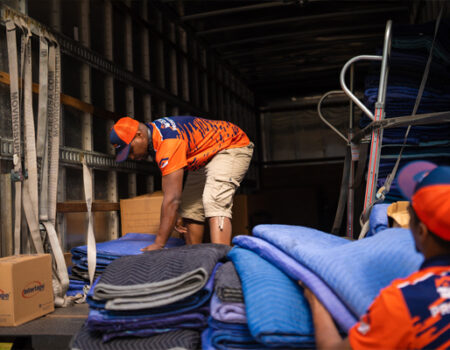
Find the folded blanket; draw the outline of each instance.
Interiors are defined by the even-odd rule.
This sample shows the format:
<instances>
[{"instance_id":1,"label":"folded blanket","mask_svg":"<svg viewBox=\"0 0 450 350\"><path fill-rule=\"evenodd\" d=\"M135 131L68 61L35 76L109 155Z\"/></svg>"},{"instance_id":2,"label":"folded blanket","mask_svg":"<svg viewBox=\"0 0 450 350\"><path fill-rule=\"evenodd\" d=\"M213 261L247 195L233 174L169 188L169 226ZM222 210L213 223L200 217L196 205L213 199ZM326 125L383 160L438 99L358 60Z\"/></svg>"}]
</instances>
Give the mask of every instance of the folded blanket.
<instances>
[{"instance_id":1,"label":"folded blanket","mask_svg":"<svg viewBox=\"0 0 450 350\"><path fill-rule=\"evenodd\" d=\"M209 314L209 307L203 307L198 309L184 313L171 316L161 317L150 317L145 320L141 319L136 322L124 322L126 319L121 319L119 324L118 319L113 324L107 325L104 323L97 327L88 321L88 326L91 331L101 331L103 334L102 338L104 342L116 338L129 336L146 337L170 331L185 329L191 329L199 331L207 327L207 321Z\"/></svg>"},{"instance_id":2,"label":"folded blanket","mask_svg":"<svg viewBox=\"0 0 450 350\"><path fill-rule=\"evenodd\" d=\"M373 300L379 293L381 289L389 285L394 279L405 277L418 269L423 260L422 255L416 251L414 242L410 230L397 228L385 230L365 239L351 242L338 237L305 227L281 225L259 225L253 229L253 234L271 243L311 270L323 280L343 300L350 311L358 316L364 314ZM328 248L319 242L330 241Z\"/></svg>"},{"instance_id":3,"label":"folded blanket","mask_svg":"<svg viewBox=\"0 0 450 350\"><path fill-rule=\"evenodd\" d=\"M214 293L211 299L211 305L210 303L211 311L211 315L215 320L227 323L231 323L246 324L247 320L245 309L245 305L242 303L236 303L224 302L219 299L215 293Z\"/></svg>"},{"instance_id":4,"label":"folded blanket","mask_svg":"<svg viewBox=\"0 0 450 350\"><path fill-rule=\"evenodd\" d=\"M94 288L93 299L99 300L107 299L105 308L111 310L135 310L158 307L171 304L193 295L205 286L217 262L223 260L230 248L226 245L212 244L200 244L148 252L139 255L122 257L112 262L101 276L99 281Z\"/></svg>"},{"instance_id":5,"label":"folded blanket","mask_svg":"<svg viewBox=\"0 0 450 350\"><path fill-rule=\"evenodd\" d=\"M98 349L107 350L127 350L131 349L136 350L143 349L167 349L180 350L184 349L189 350L197 350L200 345L200 335L198 332L191 330L181 330L163 333L155 336L142 338L132 337L128 337L114 340L113 342L104 343L100 335L96 332L89 332L88 328L84 325L78 333L73 338L71 342L70 349L75 350L94 350Z\"/></svg>"},{"instance_id":6,"label":"folded blanket","mask_svg":"<svg viewBox=\"0 0 450 350\"><path fill-rule=\"evenodd\" d=\"M170 328L176 328L178 325L182 327L184 322L189 323L196 323L200 325L205 324L209 315L209 307L201 307L188 312L162 317L158 316L156 317L150 313L144 316L135 318L127 317L115 317L107 318L98 310L90 310L88 318L86 322L88 328L92 331L109 332L116 331L133 330L143 328L155 329Z\"/></svg>"},{"instance_id":7,"label":"folded blanket","mask_svg":"<svg viewBox=\"0 0 450 350\"><path fill-rule=\"evenodd\" d=\"M243 324L232 324L220 322L211 318L210 318L208 322L210 326L202 333L202 350L220 350L243 349L265 349L266 347L262 344L258 343L251 335L247 326Z\"/></svg>"},{"instance_id":8,"label":"folded blanket","mask_svg":"<svg viewBox=\"0 0 450 350\"><path fill-rule=\"evenodd\" d=\"M240 280L238 275L232 262L226 262L218 269L215 280L215 293L220 300L224 302L232 302L243 303L244 299L243 300L242 288Z\"/></svg>"},{"instance_id":9,"label":"folded blanket","mask_svg":"<svg viewBox=\"0 0 450 350\"><path fill-rule=\"evenodd\" d=\"M131 323L138 322L142 320L148 320L149 317L155 318L159 317L160 318L172 316L193 311L201 307L205 306L210 299L213 292L214 276L217 269L222 263L218 263L211 274L206 284L201 290L190 296L174 303L149 309L127 310L106 310L105 307L106 303L103 301L94 300L92 297L97 281L96 280L87 295L87 303L89 304L91 311L97 309L98 313L91 312L88 317L88 321L91 319L98 324L101 323L107 324L118 319Z\"/></svg>"},{"instance_id":10,"label":"folded blanket","mask_svg":"<svg viewBox=\"0 0 450 350\"><path fill-rule=\"evenodd\" d=\"M388 228L389 227L388 222L387 209L390 204L386 204L378 204L374 205L371 211L369 221L369 230L367 233L366 237L372 236L379 232Z\"/></svg>"},{"instance_id":11,"label":"folded blanket","mask_svg":"<svg viewBox=\"0 0 450 350\"><path fill-rule=\"evenodd\" d=\"M277 268L250 250L234 247L228 255L233 262L239 275L242 284L249 329L253 337L259 342L271 347L306 347L314 344L313 327L309 307L297 282L289 278Z\"/></svg>"},{"instance_id":12,"label":"folded blanket","mask_svg":"<svg viewBox=\"0 0 450 350\"><path fill-rule=\"evenodd\" d=\"M129 233L119 239L98 243L96 244L97 254L97 268L105 268L111 261L123 256L136 255L143 253L139 250L154 242L156 235L152 234ZM76 265L82 266L87 269L87 245L75 247L71 249L73 263ZM180 246L184 245L184 241L181 239L171 237L166 244L167 248Z\"/></svg>"},{"instance_id":13,"label":"folded blanket","mask_svg":"<svg viewBox=\"0 0 450 350\"><path fill-rule=\"evenodd\" d=\"M317 297L328 310L338 325L343 330L347 330L357 322L358 317L354 314L345 306L343 302L325 282L318 276L275 246L264 240L256 237L248 236L238 236L233 239L233 243L240 247L251 250L272 264L277 267L294 280L302 281Z\"/></svg>"}]
</instances>

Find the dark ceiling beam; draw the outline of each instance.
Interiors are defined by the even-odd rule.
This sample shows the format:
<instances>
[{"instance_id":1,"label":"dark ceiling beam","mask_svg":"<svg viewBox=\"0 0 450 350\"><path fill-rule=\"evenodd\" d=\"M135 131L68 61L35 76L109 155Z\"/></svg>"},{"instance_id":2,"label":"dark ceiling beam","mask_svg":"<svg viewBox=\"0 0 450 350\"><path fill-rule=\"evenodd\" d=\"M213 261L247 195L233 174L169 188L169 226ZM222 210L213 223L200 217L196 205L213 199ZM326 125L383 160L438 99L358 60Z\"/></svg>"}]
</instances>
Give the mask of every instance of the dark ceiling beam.
<instances>
[{"instance_id":1,"label":"dark ceiling beam","mask_svg":"<svg viewBox=\"0 0 450 350\"><path fill-rule=\"evenodd\" d=\"M215 16L226 15L233 14L238 12L251 11L260 9L276 7L289 5L292 3L283 1L279 1L277 2L264 2L252 5L228 8L217 10L182 16L181 19L183 22L205 18Z\"/></svg>"},{"instance_id":2,"label":"dark ceiling beam","mask_svg":"<svg viewBox=\"0 0 450 350\"><path fill-rule=\"evenodd\" d=\"M338 64L324 65L320 64L314 66L301 68L294 71L286 71L280 72L276 71L270 72L265 72L262 74L252 75L251 84L252 86L256 87L261 84L270 83L278 81L281 83L291 80L295 79L299 79L299 81L304 81L304 79L307 84L308 79L305 80L306 74L314 73L313 77L317 73L321 73L329 71L333 71L340 72L343 64ZM360 62L360 67L363 65L367 67L368 63L364 62ZM335 79L339 79L339 75L336 75Z\"/></svg>"},{"instance_id":3,"label":"dark ceiling beam","mask_svg":"<svg viewBox=\"0 0 450 350\"><path fill-rule=\"evenodd\" d=\"M374 47L373 43L367 42L360 42L359 45L352 45L352 47L342 47L342 45L337 44L321 49L296 51L298 52L287 54L282 54L259 56L249 60L232 62L238 64L241 71L246 71L253 68L256 69L262 67L269 66L273 64L295 62L301 63L301 61L306 62L313 61L311 60L327 59L327 57L335 57L338 55L344 55L348 59L354 56L373 52Z\"/></svg>"},{"instance_id":4,"label":"dark ceiling beam","mask_svg":"<svg viewBox=\"0 0 450 350\"><path fill-rule=\"evenodd\" d=\"M362 40L367 41L369 38L373 41L384 38L384 33L380 31L379 33L349 35L336 36L325 38L321 38L320 42L316 37L314 43L306 43L303 41L299 43L291 44L292 43L266 46L261 48L242 50L235 50L224 52L221 55L223 59L230 59L239 62L240 57L254 56L265 55L269 53L286 51L314 49L323 47L325 41L331 41L336 45L340 44L341 45L350 41L355 42Z\"/></svg>"},{"instance_id":5,"label":"dark ceiling beam","mask_svg":"<svg viewBox=\"0 0 450 350\"><path fill-rule=\"evenodd\" d=\"M341 27L337 28L333 27L317 30L311 31L299 31L287 33L254 37L233 41L220 43L211 45L212 48L218 48L230 46L234 45L238 45L247 44L253 42L273 40L284 39L292 37L298 40L298 39L313 38L317 36L324 35L328 35L340 33L353 32L357 32L371 30L377 30L385 27L384 23L380 24L376 24L360 26L356 27L352 26Z\"/></svg>"},{"instance_id":6,"label":"dark ceiling beam","mask_svg":"<svg viewBox=\"0 0 450 350\"><path fill-rule=\"evenodd\" d=\"M283 77L292 77L306 73L319 72L324 71L335 70L339 70L342 68L342 64L326 65L319 64L321 65L316 65L309 67L300 68L293 71L292 70L288 71L282 71L282 72L275 70L272 72L265 71L260 74L252 74L252 84L256 85L264 81L272 81L277 80Z\"/></svg>"},{"instance_id":7,"label":"dark ceiling beam","mask_svg":"<svg viewBox=\"0 0 450 350\"><path fill-rule=\"evenodd\" d=\"M223 27L199 31L198 34L202 36L216 33L233 31L234 30L240 30L264 26L264 27L281 24L285 24L293 22L297 25L307 24L307 22L331 19L335 19L341 17L352 16L373 15L381 13L389 13L390 15L395 12L407 11L408 7L400 6L402 7L378 8L380 7L350 11L344 11L317 15L292 17L266 21L254 22L245 24Z\"/></svg>"}]
</instances>

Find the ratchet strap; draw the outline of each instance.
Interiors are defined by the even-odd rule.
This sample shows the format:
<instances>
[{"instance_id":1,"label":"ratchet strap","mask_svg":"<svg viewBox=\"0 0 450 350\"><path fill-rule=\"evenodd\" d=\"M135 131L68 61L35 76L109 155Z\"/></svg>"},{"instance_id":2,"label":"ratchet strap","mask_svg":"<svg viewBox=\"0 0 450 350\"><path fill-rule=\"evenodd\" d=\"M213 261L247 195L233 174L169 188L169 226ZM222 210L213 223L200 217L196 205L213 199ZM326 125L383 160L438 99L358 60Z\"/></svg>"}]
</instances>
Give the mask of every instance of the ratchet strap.
<instances>
[{"instance_id":1,"label":"ratchet strap","mask_svg":"<svg viewBox=\"0 0 450 350\"><path fill-rule=\"evenodd\" d=\"M16 33L17 28L14 22L10 18L6 23L7 44L10 75L10 88L11 110L13 141L13 162L12 179L14 183L15 194L14 195L14 254L19 255L20 251L21 235L20 237L21 223L21 213L22 209L21 204L22 195L21 191L23 178L21 158L21 120L19 84L18 66L17 43Z\"/></svg>"},{"instance_id":2,"label":"ratchet strap","mask_svg":"<svg viewBox=\"0 0 450 350\"><path fill-rule=\"evenodd\" d=\"M84 156L82 156L83 173L84 191L86 203L88 219L87 244L88 271L90 283L91 287L92 286L94 278L96 263L96 244L94 232L93 227L93 216L92 212L93 190L92 175L90 170L87 165L86 160Z\"/></svg>"},{"instance_id":3,"label":"ratchet strap","mask_svg":"<svg viewBox=\"0 0 450 350\"><path fill-rule=\"evenodd\" d=\"M11 18L6 21L8 51L11 85L11 103L14 153L13 158L14 166L13 177L15 181L15 254L20 254L21 205L23 208L33 245L37 253L50 252L53 258L53 287L56 306L66 306L74 300L65 296L69 283L67 268L65 262L62 247L55 229L59 156L60 112L60 49L53 37L48 36L40 38L39 59L39 77L40 91L38 105L38 121L36 138L33 112L32 89L32 66L31 33L23 18ZM23 83L25 172L27 176L22 175L20 103L21 97L19 88L18 63L16 37L17 28L21 28L24 34L21 38L21 68ZM43 244L48 241L48 245Z\"/></svg>"}]
</instances>

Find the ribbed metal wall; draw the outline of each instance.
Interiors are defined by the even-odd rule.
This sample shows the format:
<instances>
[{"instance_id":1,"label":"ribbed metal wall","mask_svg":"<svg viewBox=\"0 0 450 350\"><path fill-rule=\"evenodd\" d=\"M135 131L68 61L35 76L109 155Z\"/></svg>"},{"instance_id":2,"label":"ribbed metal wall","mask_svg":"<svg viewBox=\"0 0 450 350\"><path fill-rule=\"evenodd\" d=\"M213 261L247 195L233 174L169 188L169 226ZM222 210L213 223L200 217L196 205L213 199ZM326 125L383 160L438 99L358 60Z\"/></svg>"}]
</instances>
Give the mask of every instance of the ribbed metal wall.
<instances>
[{"instance_id":1,"label":"ribbed metal wall","mask_svg":"<svg viewBox=\"0 0 450 350\"><path fill-rule=\"evenodd\" d=\"M243 128L252 139L256 141L255 108L255 99L253 94L232 68L226 65L179 20L179 16L159 1L139 1L83 0L77 1L45 0L27 2L25 8L21 2L9 1L8 5L29 13L21 14L37 28L44 28L53 32L61 45L62 55L62 93L90 106L88 110L63 102L62 111L61 166L58 196L58 202L84 200L81 178L80 153L87 154L88 164L94 169L95 199L116 202L120 199L150 192L160 187L159 169L149 163L127 161L119 165L113 161L113 151L108 141L108 132L113 123L112 117L130 115L141 121L146 122L168 115L196 115L214 119L230 120ZM12 143L8 85L0 84L1 117L0 124L0 173L8 173L11 169ZM59 214L58 220L66 248L84 241L84 229L76 224L84 214ZM95 215L99 240L115 238L119 235L119 220L117 212ZM0 32L0 71L8 72L5 32ZM256 179L256 168L252 165L248 177ZM183 13L181 1L177 12ZM33 55L37 57L37 47ZM37 84L37 74L33 80Z\"/></svg>"}]
</instances>

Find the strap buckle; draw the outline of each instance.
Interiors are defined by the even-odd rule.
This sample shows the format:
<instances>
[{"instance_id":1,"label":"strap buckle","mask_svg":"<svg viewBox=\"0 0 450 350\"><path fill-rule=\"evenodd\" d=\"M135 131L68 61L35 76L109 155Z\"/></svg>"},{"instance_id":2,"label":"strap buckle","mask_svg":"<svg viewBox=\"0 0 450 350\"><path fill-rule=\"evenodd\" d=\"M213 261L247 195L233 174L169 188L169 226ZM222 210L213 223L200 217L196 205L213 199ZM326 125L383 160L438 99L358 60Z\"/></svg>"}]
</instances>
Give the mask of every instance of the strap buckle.
<instances>
[{"instance_id":1,"label":"strap buckle","mask_svg":"<svg viewBox=\"0 0 450 350\"><path fill-rule=\"evenodd\" d=\"M22 170L17 171L11 170L11 180L14 182L18 182L18 181L22 182L26 179L28 178L28 173L26 169L22 172Z\"/></svg>"}]
</instances>

